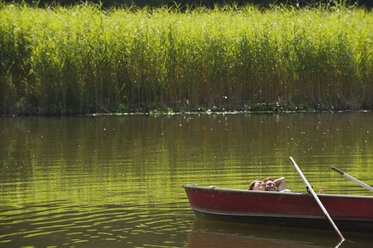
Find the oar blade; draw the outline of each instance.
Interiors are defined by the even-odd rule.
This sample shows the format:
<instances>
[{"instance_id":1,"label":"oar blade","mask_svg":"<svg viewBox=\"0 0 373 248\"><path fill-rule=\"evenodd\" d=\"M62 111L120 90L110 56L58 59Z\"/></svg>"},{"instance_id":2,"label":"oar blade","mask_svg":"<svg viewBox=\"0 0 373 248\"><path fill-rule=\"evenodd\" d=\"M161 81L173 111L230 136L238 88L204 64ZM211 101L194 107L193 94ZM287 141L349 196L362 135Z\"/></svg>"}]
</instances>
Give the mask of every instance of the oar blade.
<instances>
[{"instance_id":1,"label":"oar blade","mask_svg":"<svg viewBox=\"0 0 373 248\"><path fill-rule=\"evenodd\" d=\"M333 166L332 165L331 169L342 175L344 175L344 172Z\"/></svg>"}]
</instances>

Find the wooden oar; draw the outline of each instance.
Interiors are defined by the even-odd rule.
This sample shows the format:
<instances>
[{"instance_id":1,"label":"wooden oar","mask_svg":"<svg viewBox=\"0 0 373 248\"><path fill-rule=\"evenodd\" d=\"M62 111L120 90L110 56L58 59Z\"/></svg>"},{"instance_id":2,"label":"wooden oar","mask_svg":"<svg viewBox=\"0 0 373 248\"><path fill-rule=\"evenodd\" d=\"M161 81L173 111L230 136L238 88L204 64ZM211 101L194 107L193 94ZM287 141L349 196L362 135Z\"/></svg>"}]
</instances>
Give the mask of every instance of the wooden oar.
<instances>
[{"instance_id":1,"label":"wooden oar","mask_svg":"<svg viewBox=\"0 0 373 248\"><path fill-rule=\"evenodd\" d=\"M337 172L348 179L356 183L361 185L363 187L371 191L373 191L373 187L370 186L362 182L346 173L338 169L333 166L332 165L331 169Z\"/></svg>"},{"instance_id":2,"label":"wooden oar","mask_svg":"<svg viewBox=\"0 0 373 248\"><path fill-rule=\"evenodd\" d=\"M299 174L313 196L320 207L336 231L340 237L342 242L345 240L345 239L334 222L331 218L327 211L321 202L311 186L296 163L292 157L289 157L292 163Z\"/></svg>"}]
</instances>

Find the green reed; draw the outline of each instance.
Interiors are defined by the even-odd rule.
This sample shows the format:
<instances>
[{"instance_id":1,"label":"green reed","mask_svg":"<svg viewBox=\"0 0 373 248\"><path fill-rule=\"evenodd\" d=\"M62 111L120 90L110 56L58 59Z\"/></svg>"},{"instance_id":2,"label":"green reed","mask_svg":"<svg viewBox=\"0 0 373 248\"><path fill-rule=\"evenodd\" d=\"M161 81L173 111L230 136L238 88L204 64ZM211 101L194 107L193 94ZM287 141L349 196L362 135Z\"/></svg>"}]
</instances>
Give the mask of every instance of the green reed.
<instances>
[{"instance_id":1,"label":"green reed","mask_svg":"<svg viewBox=\"0 0 373 248\"><path fill-rule=\"evenodd\" d=\"M144 110L166 107L189 109L205 106L213 106L243 109L256 102L279 102L283 104L303 104L307 106L326 109L337 108L373 108L373 16L371 12L360 8L336 7L295 8L284 7L261 10L252 6L241 7L229 6L217 7L211 10L202 7L181 11L165 8L121 8L104 10L92 5L78 5L70 8L58 7L41 9L25 6L3 4L0 10L0 113L75 113L108 112L120 110Z\"/></svg>"}]
</instances>

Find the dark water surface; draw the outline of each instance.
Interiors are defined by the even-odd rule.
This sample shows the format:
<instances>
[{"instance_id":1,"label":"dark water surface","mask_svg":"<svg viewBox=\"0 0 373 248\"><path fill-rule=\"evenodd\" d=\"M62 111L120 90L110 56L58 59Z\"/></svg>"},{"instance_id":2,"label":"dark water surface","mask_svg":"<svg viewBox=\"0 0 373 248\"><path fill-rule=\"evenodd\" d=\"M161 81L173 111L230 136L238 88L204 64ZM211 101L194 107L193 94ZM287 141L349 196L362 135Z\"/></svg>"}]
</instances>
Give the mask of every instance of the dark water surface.
<instances>
[{"instance_id":1,"label":"dark water surface","mask_svg":"<svg viewBox=\"0 0 373 248\"><path fill-rule=\"evenodd\" d=\"M338 236L333 230L329 231L236 224L196 220L189 206L182 184L213 185L244 190L253 179L269 176L275 177L286 176L287 187L295 191L304 191L306 188L287 157L293 157L315 189L323 188L325 193L337 193L357 195L373 195L368 191L330 170L333 165L368 184L373 186L373 113L328 113L324 114L201 115L157 117L143 116L53 118L16 117L0 119L0 247L261 247L334 247L339 241ZM358 234L346 233L346 237L353 241L340 247L373 247L373 234Z\"/></svg>"}]
</instances>

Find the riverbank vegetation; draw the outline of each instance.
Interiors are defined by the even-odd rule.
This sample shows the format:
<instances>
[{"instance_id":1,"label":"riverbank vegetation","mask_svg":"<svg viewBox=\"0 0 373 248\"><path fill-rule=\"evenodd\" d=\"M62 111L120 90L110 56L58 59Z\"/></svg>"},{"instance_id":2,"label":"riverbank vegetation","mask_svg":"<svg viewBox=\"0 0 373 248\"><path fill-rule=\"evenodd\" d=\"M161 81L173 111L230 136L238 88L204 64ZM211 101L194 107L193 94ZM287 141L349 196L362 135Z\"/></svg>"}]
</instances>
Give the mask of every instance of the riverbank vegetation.
<instances>
[{"instance_id":1,"label":"riverbank vegetation","mask_svg":"<svg viewBox=\"0 0 373 248\"><path fill-rule=\"evenodd\" d=\"M161 7L166 5L171 6L178 6L178 8L186 8L202 6L207 7L213 7L216 5L229 5L234 4L238 6L242 6L250 4L259 7L269 7L275 5L284 5L284 4L296 6L306 6L323 4L327 4L330 6L335 6L341 3L345 5L352 5L369 8L373 7L371 0L104 0L106 1L98 0L85 0L83 1L69 0L5 0L5 2L25 3L38 6L39 7L46 7L57 4L63 6L72 6L84 2L94 4L98 4L105 8L116 7L123 7L134 6L142 7L146 6L155 7Z\"/></svg>"},{"instance_id":2,"label":"riverbank vegetation","mask_svg":"<svg viewBox=\"0 0 373 248\"><path fill-rule=\"evenodd\" d=\"M373 13L363 8L342 6L325 6L298 8L294 7L276 7L261 9L250 5L239 7L233 5L216 7L212 9L201 7L181 11L176 8L138 8L134 7L103 9L95 5L83 4L67 7L59 6L39 8L0 2L0 114L66 114L79 113L145 111L167 108L179 110L194 110L202 107L231 110L255 110L255 106L281 106L284 110L298 106L307 109L373 109Z\"/></svg>"}]
</instances>

